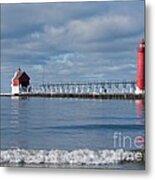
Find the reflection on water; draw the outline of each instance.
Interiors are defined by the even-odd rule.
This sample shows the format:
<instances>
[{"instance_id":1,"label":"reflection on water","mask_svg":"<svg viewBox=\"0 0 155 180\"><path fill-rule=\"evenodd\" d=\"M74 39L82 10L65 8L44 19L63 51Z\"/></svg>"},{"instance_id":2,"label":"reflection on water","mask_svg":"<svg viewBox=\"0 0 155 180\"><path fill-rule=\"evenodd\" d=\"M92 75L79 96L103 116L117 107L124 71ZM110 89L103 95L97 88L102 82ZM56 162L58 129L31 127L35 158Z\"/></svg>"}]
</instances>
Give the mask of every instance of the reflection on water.
<instances>
[{"instance_id":1,"label":"reflection on water","mask_svg":"<svg viewBox=\"0 0 155 180\"><path fill-rule=\"evenodd\" d=\"M14 139L11 135L10 137L13 139L9 142L11 143L11 148L15 148L19 147L27 149L28 147L28 140L26 135L28 126L27 125L28 123L26 115L28 113L27 108L27 100L25 97L24 99L19 97L11 97L11 115L12 117L10 119L10 127L16 135Z\"/></svg>"},{"instance_id":2,"label":"reflection on water","mask_svg":"<svg viewBox=\"0 0 155 180\"><path fill-rule=\"evenodd\" d=\"M140 124L144 124L144 120L143 122L144 119L143 119L145 115L145 111L144 109L145 107L145 106L144 102L145 104L144 100L137 100L135 101L136 105L136 110L137 112L138 122L136 123Z\"/></svg>"},{"instance_id":3,"label":"reflection on water","mask_svg":"<svg viewBox=\"0 0 155 180\"><path fill-rule=\"evenodd\" d=\"M80 99L66 99L32 98L23 99L19 98L2 98L2 119L1 123L2 133L2 148L13 148L17 147L25 149L64 149L68 150L81 149L95 149L113 148L113 135L116 131L121 132L125 136L130 136L134 139L135 137L140 135L144 136L144 101L112 100L102 100Z\"/></svg>"}]
</instances>

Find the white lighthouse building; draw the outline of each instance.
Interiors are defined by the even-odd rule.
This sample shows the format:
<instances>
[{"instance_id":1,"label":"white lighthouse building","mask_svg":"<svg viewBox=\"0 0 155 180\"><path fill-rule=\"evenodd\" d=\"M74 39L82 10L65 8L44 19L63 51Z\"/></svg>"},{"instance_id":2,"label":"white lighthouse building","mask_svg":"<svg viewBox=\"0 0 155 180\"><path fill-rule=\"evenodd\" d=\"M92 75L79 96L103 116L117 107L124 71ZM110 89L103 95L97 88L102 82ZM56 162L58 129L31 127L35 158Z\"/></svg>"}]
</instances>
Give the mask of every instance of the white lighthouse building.
<instances>
[{"instance_id":1,"label":"white lighthouse building","mask_svg":"<svg viewBox=\"0 0 155 180\"><path fill-rule=\"evenodd\" d=\"M11 84L12 94L18 94L24 92L29 92L30 88L30 77L23 71L19 68L18 68L13 77L11 81Z\"/></svg>"}]
</instances>

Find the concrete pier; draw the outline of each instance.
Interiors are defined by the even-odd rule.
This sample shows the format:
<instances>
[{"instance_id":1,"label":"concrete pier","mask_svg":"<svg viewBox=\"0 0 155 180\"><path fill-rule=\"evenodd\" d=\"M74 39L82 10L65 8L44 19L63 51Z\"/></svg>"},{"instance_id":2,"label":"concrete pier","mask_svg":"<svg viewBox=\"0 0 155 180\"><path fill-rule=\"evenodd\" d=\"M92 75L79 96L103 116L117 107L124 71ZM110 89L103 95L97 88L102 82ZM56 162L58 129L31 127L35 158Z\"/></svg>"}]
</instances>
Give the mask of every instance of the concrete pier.
<instances>
[{"instance_id":1,"label":"concrete pier","mask_svg":"<svg viewBox=\"0 0 155 180\"><path fill-rule=\"evenodd\" d=\"M116 94L112 93L114 94L68 94L62 93L64 94L60 93L62 94L54 93L55 94L49 93L27 93L13 94L15 95L10 94L6 94L2 93L4 94L0 94L1 96L20 97L40 97L57 98L80 98L87 99L85 98L94 99L125 99L123 100L130 99L132 100L137 99L143 99L145 98L145 94L137 94L132 93Z\"/></svg>"}]
</instances>

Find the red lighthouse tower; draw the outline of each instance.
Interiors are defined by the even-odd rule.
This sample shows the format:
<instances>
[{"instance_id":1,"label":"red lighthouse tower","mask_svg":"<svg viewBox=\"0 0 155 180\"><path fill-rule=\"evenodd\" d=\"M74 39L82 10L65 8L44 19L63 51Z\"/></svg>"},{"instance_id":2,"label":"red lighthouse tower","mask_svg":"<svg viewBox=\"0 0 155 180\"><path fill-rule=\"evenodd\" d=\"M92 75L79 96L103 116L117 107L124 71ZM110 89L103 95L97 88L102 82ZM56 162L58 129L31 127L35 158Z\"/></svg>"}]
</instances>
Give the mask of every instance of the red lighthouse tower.
<instances>
[{"instance_id":1,"label":"red lighthouse tower","mask_svg":"<svg viewBox=\"0 0 155 180\"><path fill-rule=\"evenodd\" d=\"M140 94L145 92L145 43L144 38L139 44L137 52L137 72L136 87L136 94Z\"/></svg>"}]
</instances>

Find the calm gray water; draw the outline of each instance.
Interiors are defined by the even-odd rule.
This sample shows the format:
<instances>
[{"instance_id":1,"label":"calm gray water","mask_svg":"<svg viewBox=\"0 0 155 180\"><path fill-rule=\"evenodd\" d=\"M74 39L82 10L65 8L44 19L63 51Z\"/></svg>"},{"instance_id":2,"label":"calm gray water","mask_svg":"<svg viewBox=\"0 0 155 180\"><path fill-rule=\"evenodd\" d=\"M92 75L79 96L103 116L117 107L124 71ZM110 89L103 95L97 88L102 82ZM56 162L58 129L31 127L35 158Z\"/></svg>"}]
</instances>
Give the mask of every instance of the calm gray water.
<instances>
[{"instance_id":1,"label":"calm gray water","mask_svg":"<svg viewBox=\"0 0 155 180\"><path fill-rule=\"evenodd\" d=\"M140 100L136 101L126 100L104 100L86 99L40 98L26 98L22 99L6 97L1 97L1 147L3 150L7 150L19 148L26 150L65 150L70 151L82 149L88 149L93 151L107 149L117 149L121 148L129 150L143 149L143 142L139 141L135 143L135 139L137 136L144 137L144 102Z\"/></svg>"}]
</instances>

